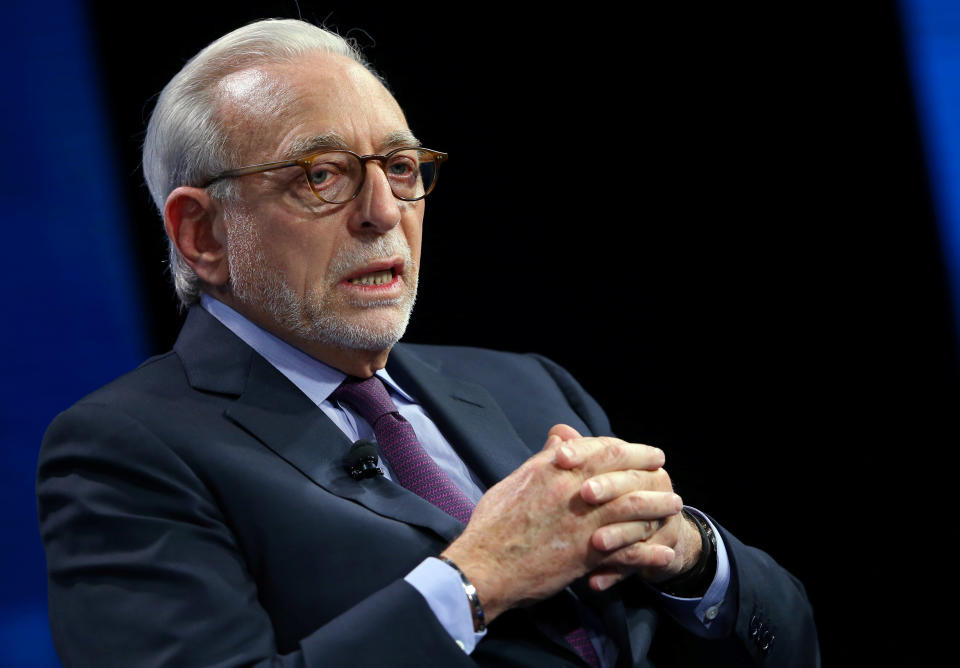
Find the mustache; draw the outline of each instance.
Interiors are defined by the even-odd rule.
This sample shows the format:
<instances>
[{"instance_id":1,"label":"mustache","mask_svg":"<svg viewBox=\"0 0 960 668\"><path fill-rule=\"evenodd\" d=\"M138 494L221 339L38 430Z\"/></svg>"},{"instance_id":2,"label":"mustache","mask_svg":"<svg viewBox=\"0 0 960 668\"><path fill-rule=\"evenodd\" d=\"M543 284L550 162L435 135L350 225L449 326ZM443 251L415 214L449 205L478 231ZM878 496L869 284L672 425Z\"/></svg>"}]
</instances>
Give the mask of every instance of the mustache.
<instances>
[{"instance_id":1,"label":"mustache","mask_svg":"<svg viewBox=\"0 0 960 668\"><path fill-rule=\"evenodd\" d=\"M358 242L357 245L340 249L331 261L330 268L332 274L338 276L344 275L372 262L388 257L399 256L403 258L405 267L408 269L412 267L413 262L411 250L402 234L395 229L389 233L368 242Z\"/></svg>"}]
</instances>

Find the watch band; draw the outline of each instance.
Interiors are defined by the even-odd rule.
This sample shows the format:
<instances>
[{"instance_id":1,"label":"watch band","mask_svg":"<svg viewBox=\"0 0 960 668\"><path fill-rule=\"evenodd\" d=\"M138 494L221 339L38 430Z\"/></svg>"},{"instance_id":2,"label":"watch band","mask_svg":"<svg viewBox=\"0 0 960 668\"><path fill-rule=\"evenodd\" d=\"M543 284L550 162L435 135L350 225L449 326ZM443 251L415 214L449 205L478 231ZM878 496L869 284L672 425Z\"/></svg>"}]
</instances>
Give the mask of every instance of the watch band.
<instances>
[{"instance_id":1,"label":"watch band","mask_svg":"<svg viewBox=\"0 0 960 668\"><path fill-rule=\"evenodd\" d=\"M441 556L439 558L450 567L457 571L460 577L462 586L469 602L474 625L474 629L475 633L483 633L486 629L485 618L482 606L479 600L476 589L460 568L451 560L445 557Z\"/></svg>"},{"instance_id":2,"label":"watch band","mask_svg":"<svg viewBox=\"0 0 960 668\"><path fill-rule=\"evenodd\" d=\"M717 541L713 531L706 521L684 509L682 513L685 518L693 523L699 531L701 539L701 550L697 561L692 568L667 580L654 584L663 592L673 596L685 598L695 598L703 596L715 577L717 565Z\"/></svg>"}]
</instances>

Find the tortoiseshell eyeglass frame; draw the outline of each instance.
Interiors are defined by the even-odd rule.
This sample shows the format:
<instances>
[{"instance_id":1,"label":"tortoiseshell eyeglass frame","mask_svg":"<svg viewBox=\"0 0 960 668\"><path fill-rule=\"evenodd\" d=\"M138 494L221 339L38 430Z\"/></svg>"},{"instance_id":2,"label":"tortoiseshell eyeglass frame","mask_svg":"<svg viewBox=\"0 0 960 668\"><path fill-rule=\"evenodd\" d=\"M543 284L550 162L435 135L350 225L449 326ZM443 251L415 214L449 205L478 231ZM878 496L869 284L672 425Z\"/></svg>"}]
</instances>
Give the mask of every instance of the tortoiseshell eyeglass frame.
<instances>
[{"instance_id":1,"label":"tortoiseshell eyeglass frame","mask_svg":"<svg viewBox=\"0 0 960 668\"><path fill-rule=\"evenodd\" d=\"M420 154L420 162L433 162L435 166L434 177L427 190L420 196L411 198L399 196L391 190L396 198L405 201L417 201L422 199L434 190L439 176L439 166L449 158L447 153L419 147L406 146L394 149L385 154L377 154L361 155L345 149L329 149L300 158L292 160L257 164L225 171L206 182L201 187L206 188L219 180L295 166L301 167L312 192L322 202L332 204L341 204L355 199L361 191L364 184L366 173L365 164L370 161L378 161L385 169L389 159L398 152L414 150ZM317 192L316 187L310 178L309 168L318 157L329 153L347 153L358 159L361 165L361 178L356 190L348 199L333 201L324 198Z\"/></svg>"}]
</instances>

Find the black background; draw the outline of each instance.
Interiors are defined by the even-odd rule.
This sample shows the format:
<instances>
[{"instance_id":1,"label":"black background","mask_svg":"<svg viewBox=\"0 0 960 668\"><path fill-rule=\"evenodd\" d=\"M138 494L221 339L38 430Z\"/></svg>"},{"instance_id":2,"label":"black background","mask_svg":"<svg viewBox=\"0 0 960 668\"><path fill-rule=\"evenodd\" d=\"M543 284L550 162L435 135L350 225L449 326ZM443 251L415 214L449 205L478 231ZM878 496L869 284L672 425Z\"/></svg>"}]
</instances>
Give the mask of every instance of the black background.
<instances>
[{"instance_id":1,"label":"black background","mask_svg":"<svg viewBox=\"0 0 960 668\"><path fill-rule=\"evenodd\" d=\"M896 8L888 2L725 5L679 3L673 8L620 10L598 2L570 9L518 10L519 3L455 3L177 2L155 6L146 23L116 16L112 3L91 5L119 158L124 167L147 312L157 353L171 346L180 320L164 271L165 237L139 172L140 144L153 97L188 58L218 36L255 18L301 15L358 39L407 112L410 125L427 146L451 153L437 190L428 200L420 297L406 340L542 352L567 367L608 411L618 436L663 447L678 491L749 543L765 548L805 582L814 605L827 665L890 660L896 651L922 652L926 646L910 593L940 591L943 564L924 518L935 512L939 474L958 433L948 414L957 388L955 338Z\"/></svg>"}]
</instances>

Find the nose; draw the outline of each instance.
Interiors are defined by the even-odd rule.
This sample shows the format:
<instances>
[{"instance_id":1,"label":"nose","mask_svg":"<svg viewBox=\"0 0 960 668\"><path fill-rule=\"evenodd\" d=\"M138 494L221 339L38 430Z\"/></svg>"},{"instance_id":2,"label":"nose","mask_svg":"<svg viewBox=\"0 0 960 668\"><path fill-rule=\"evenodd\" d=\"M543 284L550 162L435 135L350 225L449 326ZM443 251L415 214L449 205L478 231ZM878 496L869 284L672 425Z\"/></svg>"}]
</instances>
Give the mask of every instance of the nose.
<instances>
[{"instance_id":1,"label":"nose","mask_svg":"<svg viewBox=\"0 0 960 668\"><path fill-rule=\"evenodd\" d=\"M363 187L357 199L359 206L356 207L353 225L357 232L384 234L400 223L401 214L399 202L393 195L385 172L381 164L371 160L365 166L366 172Z\"/></svg>"}]
</instances>

